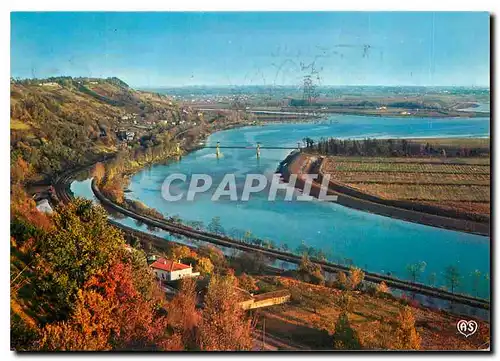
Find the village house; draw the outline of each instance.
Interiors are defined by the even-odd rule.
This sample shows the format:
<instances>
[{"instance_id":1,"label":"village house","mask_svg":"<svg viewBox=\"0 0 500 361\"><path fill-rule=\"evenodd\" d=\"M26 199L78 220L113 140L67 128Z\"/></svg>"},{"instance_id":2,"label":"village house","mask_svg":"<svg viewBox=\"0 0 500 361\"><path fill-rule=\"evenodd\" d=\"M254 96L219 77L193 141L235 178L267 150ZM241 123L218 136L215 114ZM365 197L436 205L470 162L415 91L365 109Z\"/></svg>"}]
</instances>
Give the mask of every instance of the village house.
<instances>
[{"instance_id":1,"label":"village house","mask_svg":"<svg viewBox=\"0 0 500 361\"><path fill-rule=\"evenodd\" d=\"M46 199L41 199L40 201L36 202L36 206L37 210L43 213L52 213L53 211L48 200Z\"/></svg>"},{"instance_id":2,"label":"village house","mask_svg":"<svg viewBox=\"0 0 500 361\"><path fill-rule=\"evenodd\" d=\"M150 265L156 275L157 279L164 281L172 281L188 277L194 277L199 276L199 272L192 272L192 267L190 264L189 266L175 261L166 259L162 257L157 260Z\"/></svg>"},{"instance_id":3,"label":"village house","mask_svg":"<svg viewBox=\"0 0 500 361\"><path fill-rule=\"evenodd\" d=\"M60 87L60 85L58 83L54 82L46 82L38 84L41 86L50 87Z\"/></svg>"},{"instance_id":4,"label":"village house","mask_svg":"<svg viewBox=\"0 0 500 361\"><path fill-rule=\"evenodd\" d=\"M121 129L116 132L118 139L122 140L123 141L130 141L134 140L135 136L135 132L130 131L122 129Z\"/></svg>"}]
</instances>

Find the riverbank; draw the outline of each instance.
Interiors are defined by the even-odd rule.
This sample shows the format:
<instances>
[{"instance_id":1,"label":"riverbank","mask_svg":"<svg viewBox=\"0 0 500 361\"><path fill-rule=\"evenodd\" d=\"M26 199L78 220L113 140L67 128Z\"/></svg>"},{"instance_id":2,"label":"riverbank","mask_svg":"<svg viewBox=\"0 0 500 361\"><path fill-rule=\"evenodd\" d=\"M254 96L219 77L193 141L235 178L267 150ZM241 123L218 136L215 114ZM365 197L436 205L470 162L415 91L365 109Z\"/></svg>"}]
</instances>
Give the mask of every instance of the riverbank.
<instances>
[{"instance_id":1,"label":"riverbank","mask_svg":"<svg viewBox=\"0 0 500 361\"><path fill-rule=\"evenodd\" d=\"M382 117L391 117L407 118L411 117L434 118L468 118L489 117L490 113L471 110L443 110L400 108L358 108L339 105L337 106L331 106L324 109L320 107L257 107L237 111L253 114L258 120L271 122L283 120L296 121L313 121L319 118L331 115L352 115ZM221 112L233 110L220 104L215 104L212 108L208 108L206 104L202 106L190 104L196 109L209 112Z\"/></svg>"},{"instance_id":2,"label":"riverbank","mask_svg":"<svg viewBox=\"0 0 500 361\"><path fill-rule=\"evenodd\" d=\"M341 205L359 210L373 213L384 216L435 227L464 232L485 236L489 236L490 232L490 223L478 222L471 220L453 218L426 212L427 208L421 206L419 211L414 210L415 207L411 202L401 203L396 206L394 202L388 202L376 197L370 196L354 190L337 183L330 181L328 184L328 194L337 196L337 203ZM284 180L288 182L292 174L297 174L297 181L295 185L297 189L303 190L306 185L306 174L317 174L319 178L312 183L310 195L316 197L320 194L321 186L324 175L322 171L322 160L319 156L308 155L298 152L294 152L284 159L280 164L277 171L282 174ZM407 208L402 207L403 204Z\"/></svg>"},{"instance_id":3,"label":"riverbank","mask_svg":"<svg viewBox=\"0 0 500 361\"><path fill-rule=\"evenodd\" d=\"M214 234L177 223L166 220L160 220L138 214L119 205L105 197L99 190L93 180L92 185L92 191L100 203L126 216L141 222L149 226L158 228L174 234L178 234L183 236L202 241L247 252L258 252L265 256L280 260L297 264L301 263L301 256L291 253L259 246L232 239L226 236ZM489 310L489 301L465 295L455 294L448 291L418 283L403 280L389 276L365 271L365 280L370 282L379 283L383 281L391 288L423 295L442 300L450 301L454 303ZM61 199L70 200L72 195L66 193L69 188L69 182L76 175L68 173L65 177L58 179L64 184L56 184L55 188L58 194ZM314 260L314 262L320 265L325 272L336 273L349 271L349 267L324 261ZM134 234L143 234L145 237L150 238L148 234L136 230ZM124 231L128 231L129 227L121 227ZM109 220L115 226L117 222ZM155 236L155 243L159 241Z\"/></svg>"},{"instance_id":4,"label":"riverbank","mask_svg":"<svg viewBox=\"0 0 500 361\"><path fill-rule=\"evenodd\" d=\"M103 195L97 186L95 181L92 181L92 190L97 199L104 205L109 207L124 215L139 221L147 225L161 229L174 234L178 234L189 238L239 250L247 252L257 252L268 257L296 264L300 264L302 257L292 253L264 247L247 243L233 239L227 236L196 229L182 224L170 221L157 219L148 216L144 216L123 207L117 204ZM446 300L474 307L485 309L489 309L489 302L483 299L457 294L437 288L418 283L403 280L385 275L365 271L365 280L375 283L385 282L389 287L403 291L407 291L421 294L439 299ZM321 260L312 259L313 262L321 266L324 271L334 273L350 271L348 267Z\"/></svg>"}]
</instances>

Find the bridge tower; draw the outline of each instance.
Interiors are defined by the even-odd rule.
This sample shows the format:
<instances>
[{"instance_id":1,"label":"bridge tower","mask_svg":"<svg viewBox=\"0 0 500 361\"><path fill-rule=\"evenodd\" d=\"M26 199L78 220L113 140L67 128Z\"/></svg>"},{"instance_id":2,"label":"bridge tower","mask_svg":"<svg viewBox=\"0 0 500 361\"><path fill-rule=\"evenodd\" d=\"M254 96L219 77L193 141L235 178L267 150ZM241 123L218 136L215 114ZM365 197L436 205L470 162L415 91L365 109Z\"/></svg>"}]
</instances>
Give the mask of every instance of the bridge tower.
<instances>
[{"instance_id":1,"label":"bridge tower","mask_svg":"<svg viewBox=\"0 0 500 361\"><path fill-rule=\"evenodd\" d=\"M260 158L260 143L257 143L256 152L257 159L258 158Z\"/></svg>"},{"instance_id":2,"label":"bridge tower","mask_svg":"<svg viewBox=\"0 0 500 361\"><path fill-rule=\"evenodd\" d=\"M220 142L217 142L216 147L216 157L219 158L221 154L220 149Z\"/></svg>"}]
</instances>

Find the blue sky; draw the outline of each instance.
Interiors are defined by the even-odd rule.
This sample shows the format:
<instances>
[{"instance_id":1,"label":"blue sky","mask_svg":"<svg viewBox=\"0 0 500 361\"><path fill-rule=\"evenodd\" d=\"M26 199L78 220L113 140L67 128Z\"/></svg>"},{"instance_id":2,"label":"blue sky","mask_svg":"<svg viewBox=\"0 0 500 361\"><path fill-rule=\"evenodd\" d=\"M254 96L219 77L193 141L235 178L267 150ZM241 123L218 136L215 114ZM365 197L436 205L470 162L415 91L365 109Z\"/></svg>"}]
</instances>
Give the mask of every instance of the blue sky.
<instances>
[{"instance_id":1,"label":"blue sky","mask_svg":"<svg viewBox=\"0 0 500 361\"><path fill-rule=\"evenodd\" d=\"M489 84L489 13L355 12L291 13L112 13L108 12L86 13L18 13L11 13L11 76L25 78L64 75L101 77L116 76L136 87L153 87L191 85L299 85L304 75L310 74L314 64L316 82L325 85L439 85L484 86Z\"/></svg>"}]
</instances>

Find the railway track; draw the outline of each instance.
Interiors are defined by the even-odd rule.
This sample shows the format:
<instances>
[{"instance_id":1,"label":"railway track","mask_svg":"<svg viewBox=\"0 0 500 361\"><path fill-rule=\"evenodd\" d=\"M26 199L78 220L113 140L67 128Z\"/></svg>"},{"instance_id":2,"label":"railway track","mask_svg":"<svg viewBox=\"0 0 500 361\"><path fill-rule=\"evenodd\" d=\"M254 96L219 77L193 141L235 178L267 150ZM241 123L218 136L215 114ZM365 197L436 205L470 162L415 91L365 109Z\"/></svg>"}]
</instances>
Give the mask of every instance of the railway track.
<instances>
[{"instance_id":1,"label":"railway track","mask_svg":"<svg viewBox=\"0 0 500 361\"><path fill-rule=\"evenodd\" d=\"M138 220L147 225L153 226L171 233L206 242L249 252L258 252L269 257L300 265L301 257L291 253L249 244L228 237L199 230L170 221L150 218L136 213L118 205L106 198L100 191L93 180L92 183L92 190L97 199L103 204L131 218ZM365 271L365 281L376 283L385 282L388 287L402 291L412 292L455 303L490 310L490 301L483 299L454 293L422 284L398 279L390 276ZM58 198L65 203L71 200L72 196L69 192L69 185L75 174L93 166L89 165L75 170L69 171L56 178L54 186ZM333 273L348 272L349 267L315 259L313 261L321 266L325 271ZM149 237L153 236L134 229L134 232ZM120 226L125 231L131 231L125 226ZM117 222L111 221L113 225L117 226Z\"/></svg>"}]
</instances>

